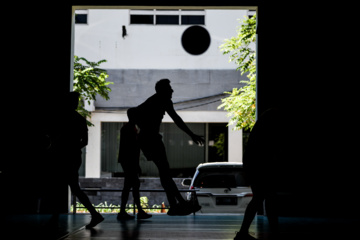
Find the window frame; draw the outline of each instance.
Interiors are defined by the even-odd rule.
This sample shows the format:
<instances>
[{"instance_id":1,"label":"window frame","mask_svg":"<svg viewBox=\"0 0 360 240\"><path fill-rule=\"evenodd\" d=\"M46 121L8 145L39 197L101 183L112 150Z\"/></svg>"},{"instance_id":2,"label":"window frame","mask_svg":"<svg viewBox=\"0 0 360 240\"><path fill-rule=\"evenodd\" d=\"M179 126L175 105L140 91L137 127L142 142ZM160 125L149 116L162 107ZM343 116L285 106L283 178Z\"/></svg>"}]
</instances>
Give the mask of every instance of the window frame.
<instances>
[{"instance_id":1,"label":"window frame","mask_svg":"<svg viewBox=\"0 0 360 240\"><path fill-rule=\"evenodd\" d=\"M182 26L197 25L201 25L206 26L206 9L200 10L178 9L130 9L129 12L129 25L145 25L150 26L148 25L159 26ZM152 15L153 17L153 24L141 23L132 23L131 20L131 16L133 15ZM164 16L162 15L170 16L174 16L172 15L178 16L178 24L157 24L156 20L158 15L159 16ZM182 16L203 16L204 20L204 24L192 23L182 24Z\"/></svg>"},{"instance_id":2,"label":"window frame","mask_svg":"<svg viewBox=\"0 0 360 240\"><path fill-rule=\"evenodd\" d=\"M79 25L88 25L89 23L89 11L86 9L78 9L80 10L75 10L74 20L74 24ZM81 15L79 14L84 15L86 15L86 23L77 23L76 20L76 15Z\"/></svg>"}]
</instances>

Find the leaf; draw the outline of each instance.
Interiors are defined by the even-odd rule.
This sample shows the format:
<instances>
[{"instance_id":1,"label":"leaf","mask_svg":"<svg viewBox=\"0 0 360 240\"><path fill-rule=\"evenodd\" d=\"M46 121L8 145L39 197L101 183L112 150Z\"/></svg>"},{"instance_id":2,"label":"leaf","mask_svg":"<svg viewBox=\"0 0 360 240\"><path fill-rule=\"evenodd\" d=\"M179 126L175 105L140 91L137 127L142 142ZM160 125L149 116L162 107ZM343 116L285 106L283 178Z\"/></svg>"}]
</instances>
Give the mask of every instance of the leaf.
<instances>
[{"instance_id":1,"label":"leaf","mask_svg":"<svg viewBox=\"0 0 360 240\"><path fill-rule=\"evenodd\" d=\"M80 102L79 106L77 110L82 116L86 118L88 126L94 126L90 121L91 113L87 111L84 107L84 101L96 100L96 96L99 95L105 99L105 100L109 100L109 93L111 90L107 85L114 83L106 81L109 76L105 70L98 67L107 60L104 59L97 62L92 62L83 57L74 56L74 68L73 72L74 76L73 86L73 90L80 93Z\"/></svg>"},{"instance_id":2,"label":"leaf","mask_svg":"<svg viewBox=\"0 0 360 240\"><path fill-rule=\"evenodd\" d=\"M219 48L222 53L229 55L229 62L235 62L238 66L235 70L240 71L241 75L246 74L248 79L239 82L244 85L239 88L235 88L230 92L223 92L230 95L222 99L221 98L221 103L218 107L218 110L222 108L227 111L230 118L228 125L234 125L233 130L247 129L251 130L255 123L256 109L256 54L255 50L249 46L256 41L256 14L252 18L248 18L242 21L237 29L237 34L229 39L225 39Z\"/></svg>"}]
</instances>

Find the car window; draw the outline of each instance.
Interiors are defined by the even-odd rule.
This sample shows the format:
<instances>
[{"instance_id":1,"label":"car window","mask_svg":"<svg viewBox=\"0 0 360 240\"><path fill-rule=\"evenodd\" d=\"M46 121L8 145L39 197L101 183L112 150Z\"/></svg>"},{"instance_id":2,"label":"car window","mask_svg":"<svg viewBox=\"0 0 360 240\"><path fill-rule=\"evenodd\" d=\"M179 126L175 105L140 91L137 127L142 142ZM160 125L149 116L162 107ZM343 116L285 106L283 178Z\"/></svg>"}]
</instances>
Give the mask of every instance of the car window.
<instances>
[{"instance_id":1,"label":"car window","mask_svg":"<svg viewBox=\"0 0 360 240\"><path fill-rule=\"evenodd\" d=\"M194 182L194 187L203 188L221 188L228 187L230 188L246 186L245 181L243 175L243 170L238 168L237 169L231 168L218 168L214 169L208 168L203 168L205 169L200 169L198 174Z\"/></svg>"}]
</instances>

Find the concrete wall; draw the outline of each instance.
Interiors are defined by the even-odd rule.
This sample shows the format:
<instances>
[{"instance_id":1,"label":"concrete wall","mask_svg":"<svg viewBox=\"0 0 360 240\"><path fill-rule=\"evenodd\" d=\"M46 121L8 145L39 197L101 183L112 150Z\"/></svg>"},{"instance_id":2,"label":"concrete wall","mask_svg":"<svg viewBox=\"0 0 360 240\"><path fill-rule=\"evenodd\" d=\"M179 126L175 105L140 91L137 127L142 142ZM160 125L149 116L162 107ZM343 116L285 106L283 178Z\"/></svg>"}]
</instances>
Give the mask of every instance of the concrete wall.
<instances>
[{"instance_id":1,"label":"concrete wall","mask_svg":"<svg viewBox=\"0 0 360 240\"><path fill-rule=\"evenodd\" d=\"M155 93L155 83L162 78L166 78L170 79L172 87L174 91L172 100L175 104L175 108L182 109L187 108L192 111L216 111L221 102L220 99L225 95L219 95L227 91L232 91L233 88L237 88L245 85L239 81L248 79L247 77L234 69L217 70L207 69L194 70L184 69L167 69L163 70L151 69L124 69L120 70L114 69L108 69L109 78L107 80L114 83L108 86L112 89L109 95L110 99L108 101L100 97L98 97L95 103L96 109L102 109L106 108L114 110L120 109L126 107L133 107L140 104L153 94ZM196 99L205 98L207 99L198 100L186 103L180 103L182 102ZM216 104L211 104L216 100Z\"/></svg>"},{"instance_id":2,"label":"concrete wall","mask_svg":"<svg viewBox=\"0 0 360 240\"><path fill-rule=\"evenodd\" d=\"M102 66L108 69L180 69L236 69L235 64L228 64L228 55L222 55L219 48L225 38L229 38L235 35L237 26L239 25L238 19L243 19L247 14L247 10L205 10L205 24L203 27L209 32L211 40L209 49L203 54L199 55L191 55L184 50L181 43L181 39L183 32L190 26L186 25L137 25L129 23L130 15L130 10L126 9L88 9L88 24L75 24L75 44L74 51L75 55L81 56L93 61L103 59L109 61ZM127 30L128 36L122 38L122 26L125 25Z\"/></svg>"}]
</instances>

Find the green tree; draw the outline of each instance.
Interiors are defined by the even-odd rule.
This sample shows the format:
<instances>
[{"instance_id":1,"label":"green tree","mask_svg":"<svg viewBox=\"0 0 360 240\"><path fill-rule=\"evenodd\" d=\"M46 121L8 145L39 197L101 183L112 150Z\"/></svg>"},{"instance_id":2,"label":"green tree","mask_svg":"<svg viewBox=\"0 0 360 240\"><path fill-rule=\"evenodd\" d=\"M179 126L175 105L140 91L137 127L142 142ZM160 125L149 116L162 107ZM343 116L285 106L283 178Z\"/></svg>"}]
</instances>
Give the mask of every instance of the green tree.
<instances>
[{"instance_id":1,"label":"green tree","mask_svg":"<svg viewBox=\"0 0 360 240\"><path fill-rule=\"evenodd\" d=\"M109 101L109 93L111 90L108 86L109 84L113 84L113 82L107 82L106 80L109 76L106 71L106 70L99 68L100 64L106 62L106 60L101 60L97 62L91 62L86 59L82 57L74 56L74 72L73 91L80 93L79 105L77 111L83 116L87 119L88 126L94 126L89 120L91 117L91 113L84 108L86 101L89 105L91 100L96 100L96 96L99 95L105 99Z\"/></svg>"},{"instance_id":2,"label":"green tree","mask_svg":"<svg viewBox=\"0 0 360 240\"><path fill-rule=\"evenodd\" d=\"M218 108L218 109L222 108L228 112L228 116L231 117L228 125L234 125L233 130L247 129L251 130L255 123L256 111L256 60L255 62L256 54L254 48L254 44L256 41L256 15L252 16L254 17L243 19L240 26L237 30L237 35L229 39L225 39L223 44L219 47L223 54L229 54L229 62L235 62L237 66L236 70L241 72L241 75L247 73L248 80L240 81L240 83L246 83L242 88L233 88L232 92L224 92L230 95L222 99L222 103Z\"/></svg>"}]
</instances>

